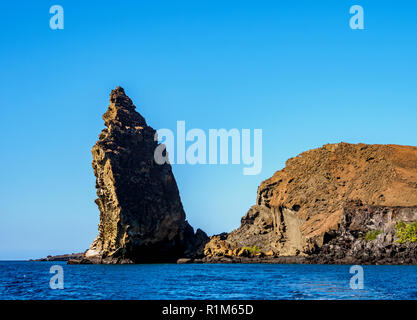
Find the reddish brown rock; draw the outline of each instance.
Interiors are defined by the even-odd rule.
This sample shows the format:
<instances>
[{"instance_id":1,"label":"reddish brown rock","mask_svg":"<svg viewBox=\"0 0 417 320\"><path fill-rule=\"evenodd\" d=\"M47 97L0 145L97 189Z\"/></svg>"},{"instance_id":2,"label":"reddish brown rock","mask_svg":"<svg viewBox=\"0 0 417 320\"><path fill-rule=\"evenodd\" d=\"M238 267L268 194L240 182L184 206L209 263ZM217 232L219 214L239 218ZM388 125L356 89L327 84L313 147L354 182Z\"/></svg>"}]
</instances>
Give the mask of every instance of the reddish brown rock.
<instances>
[{"instance_id":1,"label":"reddish brown rock","mask_svg":"<svg viewBox=\"0 0 417 320\"><path fill-rule=\"evenodd\" d=\"M367 207L368 218L361 222L361 230L349 234L354 238L351 242L362 241L363 234L370 230L381 228L385 240L380 246L386 247L392 245L396 246L393 225L402 219L412 222L417 219L417 147L390 145L374 145L341 143L326 145L320 148L308 151L288 160L284 169L278 171L270 178L261 183L258 189L258 194L256 203L241 220L241 226L223 238L223 247L230 245L230 249L257 246L263 251L281 256L306 256L317 255L325 244L343 238L342 233L349 229L349 216L354 212L364 217L362 208ZM339 245L338 249L327 249L347 252L351 247ZM212 247L211 255L217 254L209 241L206 247ZM338 261L335 255L326 262ZM381 212L388 212L386 217L379 217ZM373 244L368 244L368 249L372 252ZM391 220L386 221L390 211ZM415 256L411 250L403 249ZM382 219L386 223L376 223ZM387 257L381 255L381 261ZM357 261L365 261L362 257Z\"/></svg>"}]
</instances>

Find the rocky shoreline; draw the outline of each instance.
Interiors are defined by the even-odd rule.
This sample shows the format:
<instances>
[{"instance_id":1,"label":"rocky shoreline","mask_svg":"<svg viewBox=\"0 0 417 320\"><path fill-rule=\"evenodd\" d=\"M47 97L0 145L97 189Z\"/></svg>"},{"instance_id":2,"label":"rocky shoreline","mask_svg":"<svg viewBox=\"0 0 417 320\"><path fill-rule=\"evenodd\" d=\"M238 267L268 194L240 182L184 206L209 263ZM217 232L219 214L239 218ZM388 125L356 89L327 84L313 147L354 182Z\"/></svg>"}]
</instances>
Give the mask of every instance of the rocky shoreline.
<instances>
[{"instance_id":1,"label":"rocky shoreline","mask_svg":"<svg viewBox=\"0 0 417 320\"><path fill-rule=\"evenodd\" d=\"M155 156L156 151L168 161L168 156L164 145L158 144L155 131L136 110L135 106L122 88L118 87L110 94L110 104L103 116L105 126L92 150L93 160L92 165L96 180L97 196L96 203L101 213L97 236L86 253L48 257L40 261L66 261L70 264L192 263L269 263L338 264L417 264L417 147L410 146L337 143L306 151L286 161L285 167L259 185L256 202L241 219L240 226L231 232L208 237L200 228L195 231L186 219L179 192L169 161L156 162Z\"/></svg>"},{"instance_id":2,"label":"rocky shoreline","mask_svg":"<svg viewBox=\"0 0 417 320\"><path fill-rule=\"evenodd\" d=\"M179 259L176 264L193 264L191 263L202 264L234 264L238 263L249 264L294 264L339 265L417 265L417 259L412 259L405 257L402 259L398 260L387 258L373 261L350 258L339 259L335 260L327 259L321 256L312 255L304 257L298 256L289 256L248 258L230 257L207 258L197 259Z\"/></svg>"},{"instance_id":3,"label":"rocky shoreline","mask_svg":"<svg viewBox=\"0 0 417 320\"><path fill-rule=\"evenodd\" d=\"M370 256L363 258L358 257L346 256L339 258L334 258L334 255L316 254L309 256L298 256L250 257L223 256L215 257L187 258L181 258L174 262L164 262L175 264L235 264L239 263L246 264L300 264L355 265L417 265L417 259L415 255L411 255L406 252L409 250L415 252L417 251L417 245L413 244L408 247L408 250L404 250L400 245L394 245L389 247L390 252L395 251L401 255L393 258L390 253L388 255L377 258ZM65 261L69 264L106 264L106 261L93 261L85 258L84 254L64 254L66 255L50 256L45 258L28 260L33 262L46 261ZM119 264L133 264L132 260L119 261Z\"/></svg>"},{"instance_id":4,"label":"rocky shoreline","mask_svg":"<svg viewBox=\"0 0 417 320\"><path fill-rule=\"evenodd\" d=\"M206 247L206 256L201 259L191 259L177 261L181 263L276 263L301 264L341 264L350 265L354 264L369 265L417 265L417 242L401 241L397 236L399 232L398 225L410 223L414 225L417 218L417 207L390 207L365 205L359 201L354 201L346 206L338 228L328 231L324 236L321 246L315 246L308 252L292 256L279 256L271 251L264 253L259 247L257 251L250 247L231 250L227 243L227 234L212 237L211 242Z\"/></svg>"},{"instance_id":5,"label":"rocky shoreline","mask_svg":"<svg viewBox=\"0 0 417 320\"><path fill-rule=\"evenodd\" d=\"M252 255L305 257L298 260L304 263L333 264L417 264L417 147L390 145L374 145L338 143L308 151L288 160L284 169L278 171L270 178L260 184L256 202L242 218L240 227L231 232L211 237L204 251L206 259L219 259L219 257L235 257Z\"/></svg>"},{"instance_id":6,"label":"rocky shoreline","mask_svg":"<svg viewBox=\"0 0 417 320\"><path fill-rule=\"evenodd\" d=\"M76 260L80 260L84 258L85 254L85 252L81 253L77 253L58 255L54 256L48 255L47 257L38 259L31 259L28 261L63 261Z\"/></svg>"}]
</instances>

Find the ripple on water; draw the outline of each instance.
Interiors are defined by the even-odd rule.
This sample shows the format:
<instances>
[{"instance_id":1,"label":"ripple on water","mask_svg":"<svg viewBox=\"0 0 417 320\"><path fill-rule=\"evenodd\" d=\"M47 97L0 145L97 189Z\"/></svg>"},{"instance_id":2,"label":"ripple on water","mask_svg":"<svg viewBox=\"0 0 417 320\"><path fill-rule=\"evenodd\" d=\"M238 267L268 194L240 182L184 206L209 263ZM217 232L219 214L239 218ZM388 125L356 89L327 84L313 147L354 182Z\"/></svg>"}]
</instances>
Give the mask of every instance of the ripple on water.
<instances>
[{"instance_id":1,"label":"ripple on water","mask_svg":"<svg viewBox=\"0 0 417 320\"><path fill-rule=\"evenodd\" d=\"M349 266L317 265L288 265L206 264L175 265L171 264L139 265L69 265L59 262L0 262L0 299L168 299L347 299L417 299L417 266L364 266L365 289L361 290L352 290L349 286L350 277ZM64 267L65 290L50 290L49 285L50 275L49 268L55 263Z\"/></svg>"}]
</instances>

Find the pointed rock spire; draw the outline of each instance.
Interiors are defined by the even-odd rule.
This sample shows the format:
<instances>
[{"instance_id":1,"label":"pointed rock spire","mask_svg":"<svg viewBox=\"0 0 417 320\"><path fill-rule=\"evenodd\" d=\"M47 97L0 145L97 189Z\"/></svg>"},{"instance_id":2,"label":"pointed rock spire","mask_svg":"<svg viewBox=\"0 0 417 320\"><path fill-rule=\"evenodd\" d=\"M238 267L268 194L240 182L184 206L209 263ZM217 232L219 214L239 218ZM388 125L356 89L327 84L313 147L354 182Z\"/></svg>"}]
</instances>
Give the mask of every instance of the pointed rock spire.
<instances>
[{"instance_id":1,"label":"pointed rock spire","mask_svg":"<svg viewBox=\"0 0 417 320\"><path fill-rule=\"evenodd\" d=\"M194 257L202 254L204 245L208 239L207 235L199 229L196 234L186 220L177 185L169 164L158 165L154 160L154 151L158 144L154 139L155 130L146 124L145 119L137 112L131 100L120 86L110 94L110 104L103 118L108 128L103 129L96 144L92 148L93 160L92 164L96 178L97 197L96 202L100 211L99 234L86 254L87 259L94 263L115 263L170 262L182 257Z\"/></svg>"},{"instance_id":2,"label":"pointed rock spire","mask_svg":"<svg viewBox=\"0 0 417 320\"><path fill-rule=\"evenodd\" d=\"M124 89L119 86L116 89L112 90L110 97L110 104L108 109L103 116L103 120L105 121L105 124L108 128L110 125L123 126L146 126L146 121L139 113L135 111L136 108L131 99L126 95Z\"/></svg>"}]
</instances>

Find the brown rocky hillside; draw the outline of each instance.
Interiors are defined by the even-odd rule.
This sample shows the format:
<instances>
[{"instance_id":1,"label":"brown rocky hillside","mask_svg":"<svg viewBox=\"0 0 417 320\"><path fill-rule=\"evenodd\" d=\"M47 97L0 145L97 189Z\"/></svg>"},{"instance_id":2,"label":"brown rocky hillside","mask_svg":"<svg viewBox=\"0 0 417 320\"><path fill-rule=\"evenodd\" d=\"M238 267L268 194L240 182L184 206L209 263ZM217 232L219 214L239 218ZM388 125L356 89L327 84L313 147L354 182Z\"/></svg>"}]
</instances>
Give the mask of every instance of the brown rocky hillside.
<instances>
[{"instance_id":1,"label":"brown rocky hillside","mask_svg":"<svg viewBox=\"0 0 417 320\"><path fill-rule=\"evenodd\" d=\"M259 186L256 204L250 208L247 214L242 218L240 227L227 235L212 237L205 249L206 256L223 256L244 254L241 248L257 246L267 255L290 256L306 256L319 252L321 247L335 237L340 237L342 228L348 229L346 215L362 214L365 207L371 211L360 232L355 235L377 229L371 212L382 214L379 220L382 234L378 237L384 246L393 244L394 225L398 220L411 221L417 220L417 195L417 147L394 145L374 145L339 143L326 145L320 148L304 152L297 156L288 160L284 169L277 171L271 178L266 180ZM352 236L351 241L360 240Z\"/></svg>"}]
</instances>

